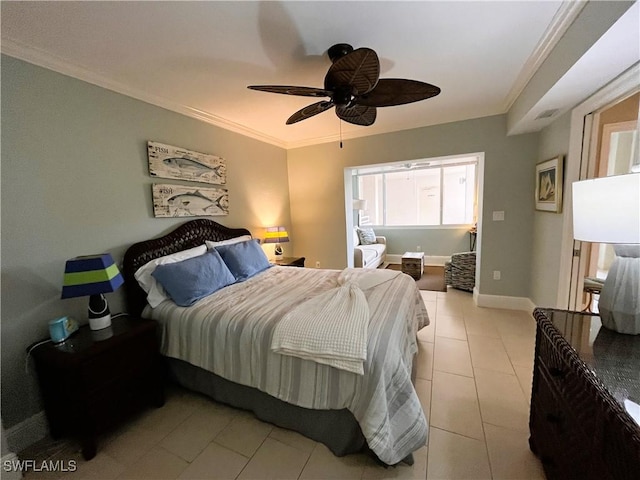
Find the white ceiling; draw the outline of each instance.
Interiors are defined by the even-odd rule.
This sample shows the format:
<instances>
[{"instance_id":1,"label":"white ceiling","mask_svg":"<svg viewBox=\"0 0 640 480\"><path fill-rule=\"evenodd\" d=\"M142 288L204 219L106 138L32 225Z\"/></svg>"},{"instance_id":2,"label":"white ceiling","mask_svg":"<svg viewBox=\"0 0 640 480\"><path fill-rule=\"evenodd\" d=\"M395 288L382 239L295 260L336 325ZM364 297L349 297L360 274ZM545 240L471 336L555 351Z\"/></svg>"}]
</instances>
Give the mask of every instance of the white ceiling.
<instances>
[{"instance_id":1,"label":"white ceiling","mask_svg":"<svg viewBox=\"0 0 640 480\"><path fill-rule=\"evenodd\" d=\"M285 122L294 111L318 100L247 90L247 84L277 84L322 87L325 74L331 63L325 51L336 42L373 48L381 59L381 77L411 78L434 84L442 89L440 96L413 104L379 109L376 123L368 128L342 123L342 136L349 138L506 113L535 70L534 55L539 55L541 44L549 41L549 32L566 27L567 18L558 14L568 7L560 1L480 2L435 1L245 2L2 2L2 52L286 148L334 140L340 132L340 122L332 110L288 127ZM637 44L638 18L633 25ZM561 87L576 93L566 81Z\"/></svg>"}]
</instances>

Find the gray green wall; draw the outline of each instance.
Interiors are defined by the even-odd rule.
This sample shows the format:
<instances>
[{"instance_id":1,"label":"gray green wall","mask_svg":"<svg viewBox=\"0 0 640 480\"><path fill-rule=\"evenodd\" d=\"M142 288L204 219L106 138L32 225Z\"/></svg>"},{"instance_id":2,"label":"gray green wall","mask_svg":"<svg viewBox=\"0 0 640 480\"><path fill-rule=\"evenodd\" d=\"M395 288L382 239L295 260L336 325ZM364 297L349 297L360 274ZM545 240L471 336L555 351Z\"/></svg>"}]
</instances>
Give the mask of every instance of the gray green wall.
<instances>
[{"instance_id":1,"label":"gray green wall","mask_svg":"<svg viewBox=\"0 0 640 480\"><path fill-rule=\"evenodd\" d=\"M453 253L470 251L470 246L468 228L419 228L413 227L404 229L400 228L391 228L375 227L375 234L385 236L387 244L387 253L392 254L401 255L408 251L416 251L418 246L426 255L443 256L449 256Z\"/></svg>"},{"instance_id":2,"label":"gray green wall","mask_svg":"<svg viewBox=\"0 0 640 480\"><path fill-rule=\"evenodd\" d=\"M347 264L347 248L344 240L346 226L344 188L344 169L348 167L467 153L484 152L484 173L483 222L479 226L482 244L480 294L522 297L529 297L534 202L534 166L538 157L538 133L506 137L506 115L494 116L344 141L343 150L335 142L289 150L288 161L292 221L296 229L294 254L307 256L309 266L318 261L326 268L344 268ZM495 222L491 220L493 211L505 211L505 221ZM502 279L498 281L492 279L492 270L502 271Z\"/></svg>"},{"instance_id":3,"label":"gray green wall","mask_svg":"<svg viewBox=\"0 0 640 480\"><path fill-rule=\"evenodd\" d=\"M61 315L70 314L85 322L87 298L59 300L65 260L78 255L109 251L119 263L126 248L134 242L160 235L186 219L155 219L152 212L151 183L147 166L146 141L152 140L222 156L227 160L230 215L213 219L231 227L247 227L257 236L261 236L265 227L276 223L291 227L287 178L287 154L285 150L231 132L35 66L6 56L2 56L1 211L1 347L2 417L5 428L9 428L41 410L39 395L32 368L29 377L25 373L25 349L33 342L48 337L47 321ZM108 294L112 312L123 310L123 291ZM293 243L284 244L285 254L295 248ZM297 233L291 228L293 242Z\"/></svg>"},{"instance_id":4,"label":"gray green wall","mask_svg":"<svg viewBox=\"0 0 640 480\"><path fill-rule=\"evenodd\" d=\"M543 270L537 261L548 256L543 239L559 230L551 217L533 212L534 165L556 151L569 129L547 132L506 137L506 117L501 115L346 141L342 150L334 143L284 150L5 56L2 60L2 233L2 295L1 299L2 359L2 415L5 426L9 428L42 410L35 378L24 374L25 348L31 343L47 336L47 321L67 313L85 319L86 299L59 300L64 261L76 255L108 251L119 261L129 244L164 233L185 219L153 219L145 141L153 140L223 156L228 164L230 216L214 218L229 227L247 227L260 237L263 227L280 223L290 228L292 242L284 245L285 253L307 256L307 266L319 261L325 268L342 268L347 265L345 238L344 171L346 167L457 154L484 152L483 222L479 225L482 247L480 294L537 298L540 304L554 287L539 281L538 275L553 276L553 259ZM468 233L458 230L379 231L389 237L391 253L402 253L419 245L430 255L443 255L468 249ZM109 295L113 312L124 309L122 291ZM505 222L492 222L493 210L505 211ZM492 270L502 270L502 281L492 281Z\"/></svg>"},{"instance_id":5,"label":"gray green wall","mask_svg":"<svg viewBox=\"0 0 640 480\"><path fill-rule=\"evenodd\" d=\"M533 237L531 254L533 259L530 272L531 278L531 285L530 298L535 305L556 307L559 284L558 268L560 264L563 226L570 204L570 198L564 196L562 213L556 213L535 211L533 217ZM569 139L571 119L571 112L569 111L540 132L539 151L536 162L537 163L562 155L566 166L567 156L569 149Z\"/></svg>"}]
</instances>

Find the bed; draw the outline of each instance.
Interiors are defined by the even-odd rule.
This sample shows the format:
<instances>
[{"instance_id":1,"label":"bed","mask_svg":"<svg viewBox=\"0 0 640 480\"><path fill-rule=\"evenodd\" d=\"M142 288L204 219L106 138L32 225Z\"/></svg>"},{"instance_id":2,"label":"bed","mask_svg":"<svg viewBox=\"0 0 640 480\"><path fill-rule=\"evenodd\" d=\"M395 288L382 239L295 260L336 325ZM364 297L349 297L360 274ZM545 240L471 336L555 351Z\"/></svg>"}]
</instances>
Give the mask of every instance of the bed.
<instances>
[{"instance_id":1,"label":"bed","mask_svg":"<svg viewBox=\"0 0 640 480\"><path fill-rule=\"evenodd\" d=\"M343 271L271 266L239 282L234 281L188 306L180 306L170 299L157 302L151 308L148 294L136 279L136 272L156 259L202 246L206 241L214 242L207 251L225 252L224 242L251 236L249 230L228 228L208 219L197 219L183 224L161 237L133 244L124 255L123 268L129 313L157 320L161 326L161 351L166 358L170 378L187 388L203 393L220 402L251 411L260 419L300 433L322 443L338 456L369 450L384 464L412 463L412 452L426 444L428 425L412 382L412 366L417 350L416 332L430 321L414 281L405 274L380 270L347 269ZM324 356L310 355L307 345L325 345L319 338L327 330L337 329L334 334L343 335L342 329L361 335L365 336L357 341L341 342L349 352L359 348L360 356L347 362ZM289 341L299 341L304 346L293 352ZM246 240L241 245L249 245L256 241Z\"/></svg>"}]
</instances>

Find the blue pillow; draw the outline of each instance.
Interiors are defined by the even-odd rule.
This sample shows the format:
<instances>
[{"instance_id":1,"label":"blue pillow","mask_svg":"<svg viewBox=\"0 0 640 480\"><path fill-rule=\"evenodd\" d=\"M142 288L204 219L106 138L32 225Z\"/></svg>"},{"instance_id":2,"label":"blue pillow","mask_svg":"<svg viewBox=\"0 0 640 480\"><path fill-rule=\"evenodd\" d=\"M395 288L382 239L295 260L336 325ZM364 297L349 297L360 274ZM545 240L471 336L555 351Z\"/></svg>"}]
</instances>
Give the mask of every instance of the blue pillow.
<instances>
[{"instance_id":1,"label":"blue pillow","mask_svg":"<svg viewBox=\"0 0 640 480\"><path fill-rule=\"evenodd\" d=\"M225 263L237 281L244 281L258 273L263 271L271 266L265 254L259 244L257 240L251 240L233 244L214 247L220 254Z\"/></svg>"},{"instance_id":2,"label":"blue pillow","mask_svg":"<svg viewBox=\"0 0 640 480\"><path fill-rule=\"evenodd\" d=\"M230 284L235 283L235 278L216 250L211 250L205 254L175 263L159 265L152 274L158 281L177 305L185 307L190 306L199 300Z\"/></svg>"}]
</instances>

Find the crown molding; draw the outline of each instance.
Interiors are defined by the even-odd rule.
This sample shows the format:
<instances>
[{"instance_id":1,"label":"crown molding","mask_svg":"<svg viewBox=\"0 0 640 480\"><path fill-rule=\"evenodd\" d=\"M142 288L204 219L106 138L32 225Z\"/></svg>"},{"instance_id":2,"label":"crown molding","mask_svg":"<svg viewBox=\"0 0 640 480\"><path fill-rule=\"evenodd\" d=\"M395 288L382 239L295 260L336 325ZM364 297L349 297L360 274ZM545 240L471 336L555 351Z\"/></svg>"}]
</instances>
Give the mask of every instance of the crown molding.
<instances>
[{"instance_id":1,"label":"crown molding","mask_svg":"<svg viewBox=\"0 0 640 480\"><path fill-rule=\"evenodd\" d=\"M525 63L511 89L505 99L504 112L508 112L516 100L523 91L528 83L534 75L587 4L589 0L569 0L562 3L534 50Z\"/></svg>"},{"instance_id":2,"label":"crown molding","mask_svg":"<svg viewBox=\"0 0 640 480\"><path fill-rule=\"evenodd\" d=\"M287 142L287 149L299 148L327 143L344 141L373 135L375 134L371 134L353 132L351 133L335 134L319 137L309 138Z\"/></svg>"},{"instance_id":3,"label":"crown molding","mask_svg":"<svg viewBox=\"0 0 640 480\"><path fill-rule=\"evenodd\" d=\"M15 58L106 89L148 103L216 126L248 137L286 149L288 144L279 139L264 134L208 112L186 105L171 101L128 86L91 71L84 67L72 64L64 59L54 56L47 52L3 38L0 47L2 53Z\"/></svg>"},{"instance_id":4,"label":"crown molding","mask_svg":"<svg viewBox=\"0 0 640 480\"><path fill-rule=\"evenodd\" d=\"M363 132L338 133L326 136L287 141L260 132L211 113L188 105L178 103L120 83L90 70L85 67L71 63L65 59L40 49L3 38L0 44L0 51L4 54L18 59L97 86L144 102L224 129L286 150L327 143L345 141L375 135L375 133ZM556 14L552 23L555 27L549 27L544 38L549 39L553 37L554 41L549 40L545 42L546 47L539 45L536 49L538 60L536 64L532 59L534 55L527 61L527 65L534 65L519 88L513 87L510 96L509 108L539 66L587 2L580 0L563 3ZM391 133L403 130L399 128L385 133ZM525 76L525 68L518 78ZM507 112L507 108L495 114ZM552 37L550 31L556 32Z\"/></svg>"}]
</instances>

